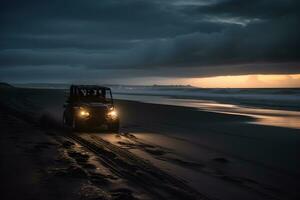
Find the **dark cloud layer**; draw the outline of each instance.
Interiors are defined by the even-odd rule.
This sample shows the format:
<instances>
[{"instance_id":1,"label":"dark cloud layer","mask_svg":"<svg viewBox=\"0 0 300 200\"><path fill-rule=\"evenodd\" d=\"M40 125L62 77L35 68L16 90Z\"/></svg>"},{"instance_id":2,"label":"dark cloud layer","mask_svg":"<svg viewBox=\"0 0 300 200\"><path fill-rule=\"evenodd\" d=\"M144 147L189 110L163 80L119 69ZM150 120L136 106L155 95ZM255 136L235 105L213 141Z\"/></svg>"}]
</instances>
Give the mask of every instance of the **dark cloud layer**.
<instances>
[{"instance_id":1,"label":"dark cloud layer","mask_svg":"<svg viewBox=\"0 0 300 200\"><path fill-rule=\"evenodd\" d=\"M296 0L254 0L250 1L238 0L175 0L171 1L155 0L88 0L1 0L0 5L0 79L9 80L37 80L39 74L43 74L45 80L56 80L55 77L68 80L93 77L110 78L125 78L145 76L176 77L191 77L236 74L261 73L300 73L300 57L298 51L300 44L300 2ZM85 77L79 77L81 73L85 73Z\"/></svg>"}]
</instances>

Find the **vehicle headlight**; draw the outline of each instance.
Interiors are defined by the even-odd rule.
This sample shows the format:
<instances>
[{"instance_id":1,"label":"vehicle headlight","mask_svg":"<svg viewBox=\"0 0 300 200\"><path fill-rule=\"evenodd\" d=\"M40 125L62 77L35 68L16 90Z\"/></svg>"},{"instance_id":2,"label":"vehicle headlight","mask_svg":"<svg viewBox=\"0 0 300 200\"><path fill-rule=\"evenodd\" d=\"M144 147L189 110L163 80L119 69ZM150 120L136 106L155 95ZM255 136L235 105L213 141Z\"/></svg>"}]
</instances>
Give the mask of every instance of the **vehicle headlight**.
<instances>
[{"instance_id":1,"label":"vehicle headlight","mask_svg":"<svg viewBox=\"0 0 300 200\"><path fill-rule=\"evenodd\" d=\"M116 110L115 109L110 111L106 114L110 117L110 118L115 119L117 118L118 114Z\"/></svg>"},{"instance_id":2,"label":"vehicle headlight","mask_svg":"<svg viewBox=\"0 0 300 200\"><path fill-rule=\"evenodd\" d=\"M85 118L83 117L87 117L91 114L86 110L83 110L83 109L79 111L79 116Z\"/></svg>"}]
</instances>

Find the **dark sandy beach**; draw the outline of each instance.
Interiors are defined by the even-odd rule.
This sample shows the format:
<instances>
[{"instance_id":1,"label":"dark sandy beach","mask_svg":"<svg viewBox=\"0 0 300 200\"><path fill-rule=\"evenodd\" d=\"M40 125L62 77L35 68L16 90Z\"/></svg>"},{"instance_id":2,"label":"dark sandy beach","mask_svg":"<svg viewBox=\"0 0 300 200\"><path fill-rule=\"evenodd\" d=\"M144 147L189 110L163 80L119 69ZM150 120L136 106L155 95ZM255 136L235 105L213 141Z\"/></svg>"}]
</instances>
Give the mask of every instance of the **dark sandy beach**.
<instances>
[{"instance_id":1,"label":"dark sandy beach","mask_svg":"<svg viewBox=\"0 0 300 200\"><path fill-rule=\"evenodd\" d=\"M299 130L290 128L284 128L247 123L256 120L250 117L201 111L192 108L144 103L131 101L117 100L116 104L121 120L121 129L119 134L102 131L90 133L85 132L73 133L61 127L62 106L65 98L63 90L29 89L2 87L0 91L1 163L1 189L2 199L229 199L299 199L300 169L299 155L300 149L300 139Z\"/></svg>"}]
</instances>

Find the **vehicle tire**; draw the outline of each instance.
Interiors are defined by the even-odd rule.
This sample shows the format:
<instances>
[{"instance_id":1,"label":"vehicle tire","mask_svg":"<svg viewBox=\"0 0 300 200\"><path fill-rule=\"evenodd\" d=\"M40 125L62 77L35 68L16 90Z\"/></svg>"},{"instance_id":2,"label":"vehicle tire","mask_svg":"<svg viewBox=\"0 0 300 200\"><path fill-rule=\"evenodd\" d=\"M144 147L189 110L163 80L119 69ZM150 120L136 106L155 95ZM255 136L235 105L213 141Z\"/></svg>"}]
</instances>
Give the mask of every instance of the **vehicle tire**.
<instances>
[{"instance_id":1,"label":"vehicle tire","mask_svg":"<svg viewBox=\"0 0 300 200\"><path fill-rule=\"evenodd\" d=\"M120 124L119 126L119 120L117 120L113 122L108 125L109 132L110 131L115 132L119 132L119 128Z\"/></svg>"},{"instance_id":2,"label":"vehicle tire","mask_svg":"<svg viewBox=\"0 0 300 200\"><path fill-rule=\"evenodd\" d=\"M67 123L66 118L64 113L63 115L63 119L62 124L65 129L67 127Z\"/></svg>"},{"instance_id":3,"label":"vehicle tire","mask_svg":"<svg viewBox=\"0 0 300 200\"><path fill-rule=\"evenodd\" d=\"M65 128L67 124L66 122L66 118L64 114L63 117L62 126Z\"/></svg>"},{"instance_id":4,"label":"vehicle tire","mask_svg":"<svg viewBox=\"0 0 300 200\"><path fill-rule=\"evenodd\" d=\"M78 126L75 118L72 119L72 124L71 125L72 131L77 131L78 130Z\"/></svg>"}]
</instances>

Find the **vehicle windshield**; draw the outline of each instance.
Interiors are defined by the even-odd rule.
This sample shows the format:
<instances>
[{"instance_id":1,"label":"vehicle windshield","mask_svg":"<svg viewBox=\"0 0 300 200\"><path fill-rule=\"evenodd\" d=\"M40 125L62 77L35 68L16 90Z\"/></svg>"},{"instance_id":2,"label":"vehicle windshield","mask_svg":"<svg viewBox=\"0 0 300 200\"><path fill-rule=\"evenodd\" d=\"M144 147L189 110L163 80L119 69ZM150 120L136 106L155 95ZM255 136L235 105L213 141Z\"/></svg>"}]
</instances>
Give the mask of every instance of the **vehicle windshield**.
<instances>
[{"instance_id":1,"label":"vehicle windshield","mask_svg":"<svg viewBox=\"0 0 300 200\"><path fill-rule=\"evenodd\" d=\"M111 103L112 103L112 98L110 89L102 88L76 88L76 89L73 94L70 95L70 97L72 101L91 102Z\"/></svg>"}]
</instances>

